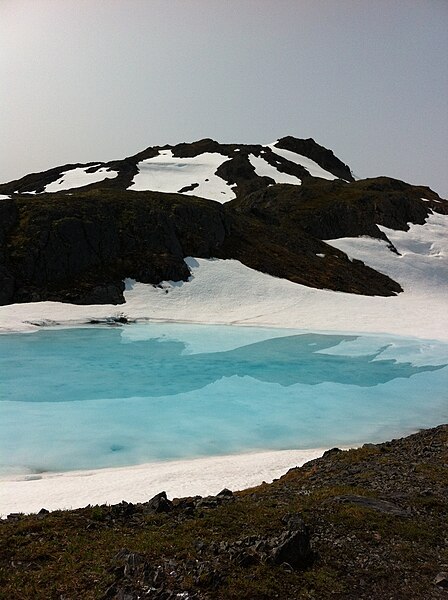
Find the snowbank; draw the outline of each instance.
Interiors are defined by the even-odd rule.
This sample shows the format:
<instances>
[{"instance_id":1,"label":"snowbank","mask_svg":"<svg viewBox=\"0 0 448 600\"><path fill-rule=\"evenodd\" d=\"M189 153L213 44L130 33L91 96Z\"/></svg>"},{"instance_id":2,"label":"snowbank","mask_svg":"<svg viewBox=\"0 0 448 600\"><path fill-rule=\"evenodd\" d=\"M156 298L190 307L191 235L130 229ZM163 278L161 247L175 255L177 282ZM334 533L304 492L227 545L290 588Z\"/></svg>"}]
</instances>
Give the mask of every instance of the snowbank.
<instances>
[{"instance_id":1,"label":"snowbank","mask_svg":"<svg viewBox=\"0 0 448 600\"><path fill-rule=\"evenodd\" d=\"M291 151L279 148L275 144L279 141L267 145L273 152L282 157L305 168L310 174L311 176L331 180L339 179L337 177L328 171L324 170L318 163L307 157Z\"/></svg>"},{"instance_id":2,"label":"snowbank","mask_svg":"<svg viewBox=\"0 0 448 600\"><path fill-rule=\"evenodd\" d=\"M62 173L60 178L46 185L43 191L46 192L57 192L85 186L110 178L114 178L118 176L118 172L109 169L105 167L99 168L91 173L91 170L100 165L92 165L87 167L81 167L68 170Z\"/></svg>"},{"instance_id":3,"label":"snowbank","mask_svg":"<svg viewBox=\"0 0 448 600\"><path fill-rule=\"evenodd\" d=\"M249 161L255 169L255 172L258 176L262 177L266 176L269 177L275 181L275 183L283 183L299 185L301 184L301 180L298 178L292 175L278 171L275 167L271 165L265 160L261 157L257 157L253 154L249 154Z\"/></svg>"},{"instance_id":4,"label":"snowbank","mask_svg":"<svg viewBox=\"0 0 448 600\"><path fill-rule=\"evenodd\" d=\"M126 303L118 306L106 305L82 306L51 302L19 304L0 307L0 332L32 330L42 323L72 325L92 319L105 319L123 314L129 318L153 321L176 321L291 328L316 331L367 333L385 333L430 339L448 340L448 312L445 307L448 288L448 217L433 213L424 225L411 225L408 232L386 230L387 235L402 255L397 255L388 249L386 242L368 237L340 239L329 242L356 258L390 276L402 285L404 292L392 297L370 297L310 288L255 271L234 260L200 259L186 258L192 274L188 282L163 282L159 287L128 280L125 293Z\"/></svg>"},{"instance_id":5,"label":"snowbank","mask_svg":"<svg viewBox=\"0 0 448 600\"><path fill-rule=\"evenodd\" d=\"M269 452L261 452L236 455L201 458L185 461L171 461L118 468L37 475L31 475L24 479L8 480L0 480L0 518L12 512L37 512L43 507L49 510L65 508L79 508L89 504L118 503L124 499L130 502L144 502L164 489L170 498L197 495L216 495L225 487L234 491L258 485L264 481L269 482L282 475L292 466L300 466L306 462L322 455L325 449L306 449Z\"/></svg>"}]
</instances>

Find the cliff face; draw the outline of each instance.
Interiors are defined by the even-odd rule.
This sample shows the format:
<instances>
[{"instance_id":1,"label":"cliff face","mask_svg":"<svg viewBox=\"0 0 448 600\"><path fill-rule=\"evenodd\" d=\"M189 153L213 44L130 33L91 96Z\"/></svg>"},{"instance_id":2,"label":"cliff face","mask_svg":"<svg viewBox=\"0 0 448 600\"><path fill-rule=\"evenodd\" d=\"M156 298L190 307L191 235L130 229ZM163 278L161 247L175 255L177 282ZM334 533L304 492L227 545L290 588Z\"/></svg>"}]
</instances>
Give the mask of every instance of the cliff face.
<instances>
[{"instance_id":1,"label":"cliff face","mask_svg":"<svg viewBox=\"0 0 448 600\"><path fill-rule=\"evenodd\" d=\"M340 180L334 181L327 181L320 179L308 179L299 186L288 185L274 186L254 192L232 202L230 207L240 214L252 214L264 222L280 224L287 229L300 228L315 237L324 240L365 235L387 240L385 234L379 229L378 225L393 229L407 231L410 223L423 224L432 211L448 215L448 202L442 199L429 188L411 185L391 178L379 177L348 183Z\"/></svg>"},{"instance_id":2,"label":"cliff face","mask_svg":"<svg viewBox=\"0 0 448 600\"><path fill-rule=\"evenodd\" d=\"M71 196L41 196L34 198L23 198L7 201L10 225L3 245L4 269L14 283L9 289L9 296L4 290L3 303L50 299L83 303L123 302L123 278L129 276L146 283L157 283L163 279L186 280L190 274L183 260L185 253L191 250L200 256L213 254L213 250L225 237L225 218L212 203L200 200L190 203L181 196L178 200L158 194L130 194L129 198L116 193L105 192L100 194L88 193Z\"/></svg>"}]
</instances>

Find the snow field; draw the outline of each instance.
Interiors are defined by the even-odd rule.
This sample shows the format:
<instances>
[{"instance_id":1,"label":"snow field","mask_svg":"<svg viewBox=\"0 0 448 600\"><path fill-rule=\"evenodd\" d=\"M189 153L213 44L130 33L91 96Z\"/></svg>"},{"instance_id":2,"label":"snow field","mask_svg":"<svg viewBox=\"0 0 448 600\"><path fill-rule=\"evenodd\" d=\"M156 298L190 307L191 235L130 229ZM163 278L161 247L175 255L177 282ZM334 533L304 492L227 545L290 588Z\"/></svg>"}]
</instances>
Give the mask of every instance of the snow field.
<instances>
[{"instance_id":1,"label":"snow field","mask_svg":"<svg viewBox=\"0 0 448 600\"><path fill-rule=\"evenodd\" d=\"M214 174L219 166L230 158L219 153L204 153L192 158L174 158L171 150L163 150L155 157L139 162L137 165L139 172L134 178L128 189L135 191L149 190L170 193L175 193L193 184L200 184L192 190L184 193L188 195L193 195L217 201L223 203L236 198L235 194L231 187L226 181Z\"/></svg>"},{"instance_id":2,"label":"snow field","mask_svg":"<svg viewBox=\"0 0 448 600\"><path fill-rule=\"evenodd\" d=\"M237 455L200 458L187 461L170 461L146 464L123 468L114 468L86 471L78 471L32 475L14 480L0 479L0 519L11 512L37 512L44 506L47 510L78 508L88 505L117 503L125 499L131 502L144 502L164 489L170 498L198 495L204 496L218 493L225 487L234 491L258 485L264 481L269 482L282 475L292 466L300 466L306 462L322 455L325 449L313 449L260 452Z\"/></svg>"},{"instance_id":3,"label":"snow field","mask_svg":"<svg viewBox=\"0 0 448 600\"><path fill-rule=\"evenodd\" d=\"M255 169L256 174L261 177L265 176L269 177L275 181L275 183L283 183L299 185L301 184L301 180L295 176L280 172L273 166L268 163L264 158L258 157L252 154L249 154L249 160L252 165Z\"/></svg>"},{"instance_id":4,"label":"snow field","mask_svg":"<svg viewBox=\"0 0 448 600\"><path fill-rule=\"evenodd\" d=\"M97 165L91 165L86 167L80 167L63 172L60 178L45 186L44 191L52 193L86 186L109 178L113 178L117 177L118 173L105 167L100 168L93 172L89 173L86 171Z\"/></svg>"},{"instance_id":5,"label":"snow field","mask_svg":"<svg viewBox=\"0 0 448 600\"><path fill-rule=\"evenodd\" d=\"M432 214L424 225L411 225L409 232L386 230L387 235L402 255L391 252L384 241L366 237L334 240L329 243L389 276L402 285L404 292L392 297L371 297L311 288L255 271L235 260L199 259L189 258L185 259L192 273L189 282L162 282L159 287L128 280L125 293L126 303L118 306L107 305L83 306L49 302L10 305L0 307L0 332L20 331L37 329L35 323L59 323L67 325L124 314L129 318L156 321L176 321L292 328L315 331L385 333L429 339L448 340L448 312L446 308L448 281L448 216Z\"/></svg>"}]
</instances>

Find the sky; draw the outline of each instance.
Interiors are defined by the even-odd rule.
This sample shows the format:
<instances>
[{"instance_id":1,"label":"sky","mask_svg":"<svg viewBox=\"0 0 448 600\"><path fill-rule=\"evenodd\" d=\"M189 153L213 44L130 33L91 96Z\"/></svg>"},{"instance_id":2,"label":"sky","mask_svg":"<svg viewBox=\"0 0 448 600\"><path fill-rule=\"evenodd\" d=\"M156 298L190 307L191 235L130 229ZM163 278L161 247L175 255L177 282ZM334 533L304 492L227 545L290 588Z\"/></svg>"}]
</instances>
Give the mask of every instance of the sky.
<instances>
[{"instance_id":1,"label":"sky","mask_svg":"<svg viewBox=\"0 0 448 600\"><path fill-rule=\"evenodd\" d=\"M0 182L63 164L124 158L150 146L192 141L206 137L229 143L269 143L286 135L313 139L332 150L359 177L389 176L428 186L448 198L448 0L224 0L0 0Z\"/></svg>"}]
</instances>

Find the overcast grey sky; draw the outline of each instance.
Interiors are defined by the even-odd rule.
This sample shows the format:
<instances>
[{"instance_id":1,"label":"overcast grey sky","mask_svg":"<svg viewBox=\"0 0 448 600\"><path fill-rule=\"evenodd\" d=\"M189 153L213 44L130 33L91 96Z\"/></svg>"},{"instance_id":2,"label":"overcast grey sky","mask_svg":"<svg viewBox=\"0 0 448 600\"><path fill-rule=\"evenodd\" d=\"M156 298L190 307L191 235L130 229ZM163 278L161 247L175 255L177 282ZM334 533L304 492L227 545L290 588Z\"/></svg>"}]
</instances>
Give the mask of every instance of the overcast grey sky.
<instances>
[{"instance_id":1,"label":"overcast grey sky","mask_svg":"<svg viewBox=\"0 0 448 600\"><path fill-rule=\"evenodd\" d=\"M32 172L71 162L104 161L133 154L148 146L211 137L223 142L268 143L284 135L313 138L336 153L360 177L387 175L428 186L448 198L448 0L0 0L0 181L7 181Z\"/></svg>"}]
</instances>

